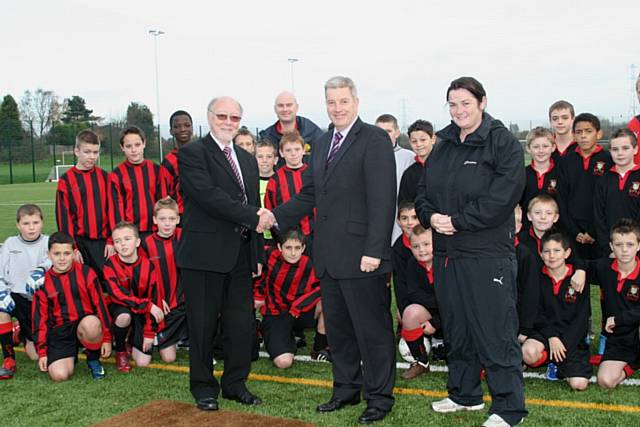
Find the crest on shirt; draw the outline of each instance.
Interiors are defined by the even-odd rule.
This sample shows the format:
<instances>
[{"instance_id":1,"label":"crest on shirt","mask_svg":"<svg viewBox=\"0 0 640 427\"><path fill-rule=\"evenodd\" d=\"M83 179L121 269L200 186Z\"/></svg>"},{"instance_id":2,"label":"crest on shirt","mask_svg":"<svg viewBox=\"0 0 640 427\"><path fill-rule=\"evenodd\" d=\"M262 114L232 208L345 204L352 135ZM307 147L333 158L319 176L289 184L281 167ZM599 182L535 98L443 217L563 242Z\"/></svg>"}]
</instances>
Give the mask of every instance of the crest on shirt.
<instances>
[{"instance_id":1,"label":"crest on shirt","mask_svg":"<svg viewBox=\"0 0 640 427\"><path fill-rule=\"evenodd\" d=\"M594 175L601 176L604 174L605 170L605 162L603 161L597 161L594 166L593 173Z\"/></svg>"},{"instance_id":2,"label":"crest on shirt","mask_svg":"<svg viewBox=\"0 0 640 427\"><path fill-rule=\"evenodd\" d=\"M550 179L548 184L547 191L548 194L555 194L557 191L557 180L555 179Z\"/></svg>"},{"instance_id":3,"label":"crest on shirt","mask_svg":"<svg viewBox=\"0 0 640 427\"><path fill-rule=\"evenodd\" d=\"M304 147L304 151L306 155L310 155L311 149L311 145L307 143L305 143Z\"/></svg>"},{"instance_id":4,"label":"crest on shirt","mask_svg":"<svg viewBox=\"0 0 640 427\"><path fill-rule=\"evenodd\" d=\"M637 302L640 298L640 288L638 285L634 284L629 287L625 299L629 300L630 301Z\"/></svg>"},{"instance_id":5,"label":"crest on shirt","mask_svg":"<svg viewBox=\"0 0 640 427\"><path fill-rule=\"evenodd\" d=\"M576 292L573 287L569 286L566 291L564 297L564 301L567 303L575 303L577 298Z\"/></svg>"},{"instance_id":6,"label":"crest on shirt","mask_svg":"<svg viewBox=\"0 0 640 427\"><path fill-rule=\"evenodd\" d=\"M629 191L629 196L632 197L636 198L640 197L640 181L633 181L630 186Z\"/></svg>"}]
</instances>

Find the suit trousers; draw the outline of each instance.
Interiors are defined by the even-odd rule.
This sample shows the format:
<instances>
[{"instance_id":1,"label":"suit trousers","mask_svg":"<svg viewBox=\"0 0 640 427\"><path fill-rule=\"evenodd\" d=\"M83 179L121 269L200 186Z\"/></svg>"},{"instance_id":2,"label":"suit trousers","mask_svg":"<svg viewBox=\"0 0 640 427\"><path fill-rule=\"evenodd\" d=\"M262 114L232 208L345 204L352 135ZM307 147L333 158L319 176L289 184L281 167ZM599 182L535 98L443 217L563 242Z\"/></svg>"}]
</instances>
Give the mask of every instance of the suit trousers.
<instances>
[{"instance_id":1,"label":"suit trousers","mask_svg":"<svg viewBox=\"0 0 640 427\"><path fill-rule=\"evenodd\" d=\"M326 333L332 356L333 386L333 397L342 400L351 400L362 393L369 406L389 412L394 404L393 391L395 380L395 341L390 310L390 293L386 283L386 275L382 274L360 279L333 279L326 273L320 280L322 305L325 317Z\"/></svg>"},{"instance_id":2,"label":"suit trousers","mask_svg":"<svg viewBox=\"0 0 640 427\"><path fill-rule=\"evenodd\" d=\"M522 352L517 340L518 322L516 307L517 284L516 279L517 264L514 258L454 258L434 257L435 289L441 315L445 342L447 347L448 381L449 398L459 404L467 406L482 404L483 398L480 376L481 368L485 368L488 386L492 397L492 403L489 413L499 415L511 425L517 424L527 413L524 402L524 382L521 370L522 364Z\"/></svg>"},{"instance_id":3,"label":"suit trousers","mask_svg":"<svg viewBox=\"0 0 640 427\"><path fill-rule=\"evenodd\" d=\"M252 331L254 325L252 280L249 262L250 251L249 244L243 243L241 247L236 264L229 273L220 273L202 270L182 269L181 278L184 289L190 345L189 355L190 373L190 390L196 400L207 397L218 397L221 387L225 394L237 394L245 389L245 382L249 374L251 365ZM223 323L223 343L226 353L224 370L220 385L213 375L213 352L214 340L220 315Z\"/></svg>"}]
</instances>

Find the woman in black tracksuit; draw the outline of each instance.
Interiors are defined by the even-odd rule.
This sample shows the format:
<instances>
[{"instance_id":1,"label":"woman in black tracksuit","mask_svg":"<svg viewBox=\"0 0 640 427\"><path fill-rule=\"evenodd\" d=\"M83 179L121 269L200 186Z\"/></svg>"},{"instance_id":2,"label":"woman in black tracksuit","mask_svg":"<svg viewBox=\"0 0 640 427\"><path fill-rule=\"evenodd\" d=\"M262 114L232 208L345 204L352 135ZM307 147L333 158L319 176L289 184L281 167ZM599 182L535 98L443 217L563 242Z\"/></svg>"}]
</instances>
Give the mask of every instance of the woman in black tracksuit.
<instances>
[{"instance_id":1,"label":"woman in black tracksuit","mask_svg":"<svg viewBox=\"0 0 640 427\"><path fill-rule=\"evenodd\" d=\"M424 174L417 189L416 210L421 223L434 229L434 270L437 296L442 318L449 369L448 398L431 404L436 412L454 412L464 410L481 410L484 406L479 372L484 368L492 398L491 415L484 426L516 425L527 413L524 404L524 385L521 371L522 355L517 339L518 319L516 308L517 297L514 216L514 208L523 191L525 182L523 150L519 142L502 123L485 112L486 94L480 82L470 77L462 77L453 81L446 92L452 123L436 134L439 140L426 162Z\"/></svg>"}]
</instances>

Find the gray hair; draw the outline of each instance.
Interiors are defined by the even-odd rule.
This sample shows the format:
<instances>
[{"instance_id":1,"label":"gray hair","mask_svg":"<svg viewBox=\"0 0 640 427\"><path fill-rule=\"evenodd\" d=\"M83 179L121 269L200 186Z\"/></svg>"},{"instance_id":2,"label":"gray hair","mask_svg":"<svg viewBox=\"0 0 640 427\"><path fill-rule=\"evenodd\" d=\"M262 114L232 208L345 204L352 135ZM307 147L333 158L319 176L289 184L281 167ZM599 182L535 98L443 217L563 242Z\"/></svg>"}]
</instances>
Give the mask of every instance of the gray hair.
<instances>
[{"instance_id":1,"label":"gray hair","mask_svg":"<svg viewBox=\"0 0 640 427\"><path fill-rule=\"evenodd\" d=\"M324 88L325 90L325 95L328 89L332 89L349 88L351 94L353 98L357 98L357 90L355 84L351 78L342 76L334 76L328 80L325 84Z\"/></svg>"},{"instance_id":2,"label":"gray hair","mask_svg":"<svg viewBox=\"0 0 640 427\"><path fill-rule=\"evenodd\" d=\"M243 109L240 103L236 100L230 97L226 96L222 96L220 97L215 97L208 103L207 107L207 111L214 113L211 109L216 102L223 98L229 98L236 102L239 108L241 116L243 115Z\"/></svg>"}]
</instances>

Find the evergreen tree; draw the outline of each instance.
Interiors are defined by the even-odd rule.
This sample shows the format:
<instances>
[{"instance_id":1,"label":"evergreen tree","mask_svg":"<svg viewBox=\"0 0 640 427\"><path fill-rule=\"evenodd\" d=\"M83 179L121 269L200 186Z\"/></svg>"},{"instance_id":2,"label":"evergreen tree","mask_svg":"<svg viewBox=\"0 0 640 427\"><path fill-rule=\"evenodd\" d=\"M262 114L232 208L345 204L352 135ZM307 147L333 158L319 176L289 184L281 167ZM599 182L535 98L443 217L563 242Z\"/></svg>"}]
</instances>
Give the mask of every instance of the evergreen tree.
<instances>
[{"instance_id":1,"label":"evergreen tree","mask_svg":"<svg viewBox=\"0 0 640 427\"><path fill-rule=\"evenodd\" d=\"M23 134L18 106L14 98L10 95L6 95L3 99L2 104L0 104L0 146L8 146L10 142L14 145L22 140Z\"/></svg>"}]
</instances>

